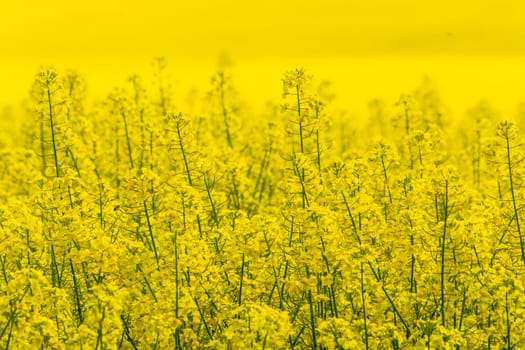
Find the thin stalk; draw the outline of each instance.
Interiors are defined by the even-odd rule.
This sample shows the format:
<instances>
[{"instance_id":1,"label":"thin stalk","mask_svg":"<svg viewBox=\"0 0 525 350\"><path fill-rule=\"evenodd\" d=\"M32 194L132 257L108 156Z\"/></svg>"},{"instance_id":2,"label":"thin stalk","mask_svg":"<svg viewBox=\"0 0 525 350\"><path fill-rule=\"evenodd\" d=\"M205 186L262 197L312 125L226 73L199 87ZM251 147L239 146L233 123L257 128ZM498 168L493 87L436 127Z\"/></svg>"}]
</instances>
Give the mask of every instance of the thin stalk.
<instances>
[{"instance_id":1,"label":"thin stalk","mask_svg":"<svg viewBox=\"0 0 525 350\"><path fill-rule=\"evenodd\" d=\"M299 179L301 187L302 201L302 208L305 209L310 206L309 205L309 201L306 189L305 180L305 169L303 168L299 169L298 165L296 163L296 169Z\"/></svg>"},{"instance_id":2,"label":"thin stalk","mask_svg":"<svg viewBox=\"0 0 525 350\"><path fill-rule=\"evenodd\" d=\"M178 120L176 124L178 140L179 140L179 147L181 151L186 172L188 183L191 186L193 186L192 181L192 177L190 171L189 165L185 150L181 133L181 122ZM179 117L181 116L179 113Z\"/></svg>"},{"instance_id":3,"label":"thin stalk","mask_svg":"<svg viewBox=\"0 0 525 350\"><path fill-rule=\"evenodd\" d=\"M2 276L4 280L6 285L9 283L7 275L6 265L7 263L7 254L5 254L1 257L0 258L0 262L2 270Z\"/></svg>"},{"instance_id":4,"label":"thin stalk","mask_svg":"<svg viewBox=\"0 0 525 350\"><path fill-rule=\"evenodd\" d=\"M525 249L524 242L521 230L520 222L520 218L519 218L516 198L514 186L512 167L511 160L511 153L510 142L508 133L505 134L507 157L507 162L509 175L510 187L512 198L513 207L515 220L519 239L521 255L522 262L525 264Z\"/></svg>"},{"instance_id":5,"label":"thin stalk","mask_svg":"<svg viewBox=\"0 0 525 350\"><path fill-rule=\"evenodd\" d=\"M313 301L312 294L311 290L308 290L308 298L310 313L310 323L312 334L312 349L315 350L317 349L316 325L315 322L315 314L313 305Z\"/></svg>"},{"instance_id":6,"label":"thin stalk","mask_svg":"<svg viewBox=\"0 0 525 350\"><path fill-rule=\"evenodd\" d=\"M143 203L144 211L146 218L147 222L148 230L150 237L157 264L157 268L159 268L159 258L157 249L153 233L153 231L148 210L146 201L144 199Z\"/></svg>"},{"instance_id":7,"label":"thin stalk","mask_svg":"<svg viewBox=\"0 0 525 350\"><path fill-rule=\"evenodd\" d=\"M319 121L319 124L316 129L316 140L317 160L317 165L319 176L321 176L321 168L322 170L321 163L321 150L320 131L319 132L320 124L320 105L319 101L316 101L315 111L316 115L315 116L317 121Z\"/></svg>"},{"instance_id":8,"label":"thin stalk","mask_svg":"<svg viewBox=\"0 0 525 350\"><path fill-rule=\"evenodd\" d=\"M103 189L104 185L101 183L99 183L99 198L98 203L99 215L100 227L103 229L105 225L104 215L103 210L104 205L103 204Z\"/></svg>"},{"instance_id":9,"label":"thin stalk","mask_svg":"<svg viewBox=\"0 0 525 350\"><path fill-rule=\"evenodd\" d=\"M443 200L444 214L443 231L441 241L441 260L440 281L440 285L441 301L440 305L441 321L443 327L445 327L445 260L446 244L447 232L448 210L448 179L445 182L445 196Z\"/></svg>"},{"instance_id":10,"label":"thin stalk","mask_svg":"<svg viewBox=\"0 0 525 350\"><path fill-rule=\"evenodd\" d=\"M100 320L99 321L99 326L97 330L98 337L97 338L97 342L95 348L95 350L99 349L99 345L100 345L100 349L104 349L103 338L103 322L105 318L105 309L103 306L102 311L102 316Z\"/></svg>"},{"instance_id":11,"label":"thin stalk","mask_svg":"<svg viewBox=\"0 0 525 350\"><path fill-rule=\"evenodd\" d=\"M0 338L1 340L4 336L8 328L10 328L10 329L6 346L6 350L8 347L12 331L13 323L15 322L16 312L16 307L11 306L11 310L9 314L9 317L5 325L0 333Z\"/></svg>"},{"instance_id":12,"label":"thin stalk","mask_svg":"<svg viewBox=\"0 0 525 350\"><path fill-rule=\"evenodd\" d=\"M42 114L42 118L40 121L40 145L42 161L42 174L45 176L47 165L47 159L45 141L45 130L43 118L43 112Z\"/></svg>"},{"instance_id":13,"label":"thin stalk","mask_svg":"<svg viewBox=\"0 0 525 350\"><path fill-rule=\"evenodd\" d=\"M389 184L389 180L387 172L387 169L384 161L384 157L382 154L380 158L383 171L385 184L387 191L387 192L389 199L390 204L394 203L393 202L392 196Z\"/></svg>"},{"instance_id":14,"label":"thin stalk","mask_svg":"<svg viewBox=\"0 0 525 350\"><path fill-rule=\"evenodd\" d=\"M216 226L219 227L219 219L217 209L211 193L211 185L205 173L204 177L204 181L205 187L210 204L211 208L211 212L212 218Z\"/></svg>"},{"instance_id":15,"label":"thin stalk","mask_svg":"<svg viewBox=\"0 0 525 350\"><path fill-rule=\"evenodd\" d=\"M363 267L363 263L361 263L360 274L360 283L361 295L362 303L363 319L364 323L365 341L365 349L368 350L369 348L368 331L367 320L366 303L364 291L364 284Z\"/></svg>"},{"instance_id":16,"label":"thin stalk","mask_svg":"<svg viewBox=\"0 0 525 350\"><path fill-rule=\"evenodd\" d=\"M131 345L134 350L138 350L138 345L134 339L131 336L128 322L123 314L121 314L120 317L123 323L124 329L124 331L126 338Z\"/></svg>"},{"instance_id":17,"label":"thin stalk","mask_svg":"<svg viewBox=\"0 0 525 350\"><path fill-rule=\"evenodd\" d=\"M300 145L301 153L305 154L304 153L304 149L303 128L302 117L301 102L300 89L299 85L296 85L296 89L297 107L297 112L299 120L299 125Z\"/></svg>"},{"instance_id":18,"label":"thin stalk","mask_svg":"<svg viewBox=\"0 0 525 350\"><path fill-rule=\"evenodd\" d=\"M205 329L210 339L213 339L213 336L204 316L204 315L196 297L193 298L198 309L201 320L203 323L205 327Z\"/></svg>"},{"instance_id":19,"label":"thin stalk","mask_svg":"<svg viewBox=\"0 0 525 350\"><path fill-rule=\"evenodd\" d=\"M174 253L175 275L175 315L176 319L179 319L179 303L180 297L179 274L179 258L178 247L177 234L175 231L174 236ZM180 336L181 330L181 326L178 326L175 331L175 349L182 349Z\"/></svg>"},{"instance_id":20,"label":"thin stalk","mask_svg":"<svg viewBox=\"0 0 525 350\"><path fill-rule=\"evenodd\" d=\"M388 293L384 285L383 284L382 289L393 309L395 314L398 316L406 331L406 339L410 338L411 334L410 328L408 324L402 316L399 310L394 302Z\"/></svg>"},{"instance_id":21,"label":"thin stalk","mask_svg":"<svg viewBox=\"0 0 525 350\"><path fill-rule=\"evenodd\" d=\"M60 168L58 158L57 146L56 142L54 114L53 106L52 101L52 95L48 84L47 89L48 104L49 112L49 116L51 136L52 140L53 154L56 172L55 173L56 177L60 177Z\"/></svg>"},{"instance_id":22,"label":"thin stalk","mask_svg":"<svg viewBox=\"0 0 525 350\"><path fill-rule=\"evenodd\" d=\"M243 284L243 280L245 264L245 255L243 251L242 257L242 261L240 275L240 279L238 297L238 305L241 306L242 302L242 296Z\"/></svg>"},{"instance_id":23,"label":"thin stalk","mask_svg":"<svg viewBox=\"0 0 525 350\"><path fill-rule=\"evenodd\" d=\"M53 243L52 245L51 243L51 268L52 286L60 288L61 286L60 280L59 276L58 265L56 258L56 256Z\"/></svg>"},{"instance_id":24,"label":"thin stalk","mask_svg":"<svg viewBox=\"0 0 525 350\"><path fill-rule=\"evenodd\" d=\"M505 304L506 324L506 345L507 349L505 350L511 350L514 348L511 344L511 329L509 313L508 296L508 291L506 291L505 294Z\"/></svg>"},{"instance_id":25,"label":"thin stalk","mask_svg":"<svg viewBox=\"0 0 525 350\"><path fill-rule=\"evenodd\" d=\"M343 191L341 191L341 194L347 210L348 215L351 221L354 233L359 244L360 246L361 244L361 239L358 233L358 228L355 220L350 207L347 200L345 195Z\"/></svg>"},{"instance_id":26,"label":"thin stalk","mask_svg":"<svg viewBox=\"0 0 525 350\"><path fill-rule=\"evenodd\" d=\"M81 303L81 297L80 286L77 279L73 263L71 257L70 260L70 266L72 275L73 283L74 296L75 306L77 311L78 317L78 321L77 326L80 326L83 322L83 313Z\"/></svg>"},{"instance_id":27,"label":"thin stalk","mask_svg":"<svg viewBox=\"0 0 525 350\"><path fill-rule=\"evenodd\" d=\"M124 127L126 140L127 147L128 151L128 155L130 164L130 169L133 169L134 167L133 157L132 153L131 142L129 134L127 120L126 114L123 110L121 113L123 120Z\"/></svg>"},{"instance_id":28,"label":"thin stalk","mask_svg":"<svg viewBox=\"0 0 525 350\"><path fill-rule=\"evenodd\" d=\"M227 139L228 147L233 148L232 138L230 130L229 122L228 113L225 102L225 93L224 89L225 81L224 73L221 72L219 75L220 79L220 99L221 109L225 126L225 128Z\"/></svg>"}]
</instances>

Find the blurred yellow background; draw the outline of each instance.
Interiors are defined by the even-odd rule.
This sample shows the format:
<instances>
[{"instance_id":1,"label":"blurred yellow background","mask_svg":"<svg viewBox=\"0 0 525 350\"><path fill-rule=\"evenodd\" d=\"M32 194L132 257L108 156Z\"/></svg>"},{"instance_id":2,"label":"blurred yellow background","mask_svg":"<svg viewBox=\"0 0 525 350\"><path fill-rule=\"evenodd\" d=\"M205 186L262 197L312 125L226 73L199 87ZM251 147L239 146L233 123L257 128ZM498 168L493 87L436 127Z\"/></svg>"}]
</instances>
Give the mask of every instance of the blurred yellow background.
<instances>
[{"instance_id":1,"label":"blurred yellow background","mask_svg":"<svg viewBox=\"0 0 525 350\"><path fill-rule=\"evenodd\" d=\"M319 79L331 79L338 96L338 104L358 112L364 111L368 100L377 96L393 101L399 94L412 90L426 74L432 78L451 107L459 112L485 97L506 114L514 113L516 104L525 97L525 3L517 0L445 0L432 2L416 0L349 0L297 1L268 0L259 2L230 0L186 1L171 0L129 1L94 0L87 2L55 0L42 1L31 0L23 2L4 1L0 8L0 105L16 104L27 95L35 72L43 65L52 64L60 70L73 68L87 79L91 97L101 97L132 73L149 74L152 57L165 56L168 60L177 91L183 92L193 86L206 88L221 56L227 54L233 61L234 81L242 96L258 105L269 99L278 99L280 94L280 78L284 70L299 66L305 67Z\"/></svg>"}]
</instances>

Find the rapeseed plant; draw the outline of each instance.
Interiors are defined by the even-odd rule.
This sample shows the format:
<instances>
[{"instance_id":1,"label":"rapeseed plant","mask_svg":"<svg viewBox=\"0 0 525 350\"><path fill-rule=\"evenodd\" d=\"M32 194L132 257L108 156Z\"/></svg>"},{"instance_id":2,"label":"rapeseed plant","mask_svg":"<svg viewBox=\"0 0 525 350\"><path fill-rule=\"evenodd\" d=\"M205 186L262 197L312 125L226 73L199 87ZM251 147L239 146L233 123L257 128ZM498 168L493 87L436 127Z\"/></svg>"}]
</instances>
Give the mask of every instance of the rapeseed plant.
<instances>
[{"instance_id":1,"label":"rapeseed plant","mask_svg":"<svg viewBox=\"0 0 525 350\"><path fill-rule=\"evenodd\" d=\"M165 59L156 59L152 86L141 76L132 76L95 107L85 103L86 83L77 74L45 69L36 76L32 93L34 107L19 145L0 144L0 344L9 349L263 348L270 349L524 349L523 273L524 269L522 136L512 121L497 122L488 106L478 105L463 122L449 126L447 110L432 84L426 83L409 95L403 95L389 118L390 109L378 100L371 105L372 117L361 135L348 116L330 106L334 96L303 69L287 71L283 78L282 113L273 105L260 119L243 117L246 112L228 74L220 70L212 79L212 90L202 102L203 108L184 110L174 98Z\"/></svg>"}]
</instances>

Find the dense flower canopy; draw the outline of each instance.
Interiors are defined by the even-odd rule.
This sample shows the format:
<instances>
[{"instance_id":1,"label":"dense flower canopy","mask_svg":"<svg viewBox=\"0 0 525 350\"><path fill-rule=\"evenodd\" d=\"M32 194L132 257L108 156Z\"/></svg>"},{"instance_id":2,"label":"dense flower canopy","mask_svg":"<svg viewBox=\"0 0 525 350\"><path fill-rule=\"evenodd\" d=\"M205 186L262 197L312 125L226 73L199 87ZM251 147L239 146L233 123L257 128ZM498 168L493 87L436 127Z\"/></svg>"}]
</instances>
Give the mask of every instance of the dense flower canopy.
<instances>
[{"instance_id":1,"label":"dense flower canopy","mask_svg":"<svg viewBox=\"0 0 525 350\"><path fill-rule=\"evenodd\" d=\"M36 74L31 107L17 143L0 145L0 345L14 349L180 349L195 348L230 349L251 348L284 349L454 349L525 348L524 300L525 244L522 208L525 203L523 138L517 128L523 121L499 121L485 102L475 107L461 120L453 124L438 93L428 84L403 97L391 108L376 100L370 104L370 118L358 122L331 105L334 94L303 69L290 70L283 75L282 102L253 117L235 89L235 77L222 70L213 75L207 95L181 109L173 96L165 60L157 59L151 86L135 75L95 105L85 102L85 83L79 75L46 69Z\"/></svg>"}]
</instances>

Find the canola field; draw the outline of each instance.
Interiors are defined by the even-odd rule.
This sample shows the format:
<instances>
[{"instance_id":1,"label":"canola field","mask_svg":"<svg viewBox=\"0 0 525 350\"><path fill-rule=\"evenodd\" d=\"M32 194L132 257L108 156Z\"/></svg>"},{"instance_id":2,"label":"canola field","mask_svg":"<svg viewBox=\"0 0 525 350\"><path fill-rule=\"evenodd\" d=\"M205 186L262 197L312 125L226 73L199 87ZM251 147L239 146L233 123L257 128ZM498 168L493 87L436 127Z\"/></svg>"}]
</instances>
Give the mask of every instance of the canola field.
<instances>
[{"instance_id":1,"label":"canola field","mask_svg":"<svg viewBox=\"0 0 525 350\"><path fill-rule=\"evenodd\" d=\"M525 150L519 121L499 119L488 103L480 103L460 119L452 120L437 91L424 85L390 107L378 100L371 102L369 115L357 120L335 107L330 86L301 67L282 74L282 101L256 113L244 104L228 71L216 72L204 98L182 103L174 100L164 59L157 59L154 75L133 76L97 103L86 102L86 85L81 75L44 68L36 76L20 133L2 125L0 148L0 348L9 349L525 349Z\"/></svg>"}]
</instances>

